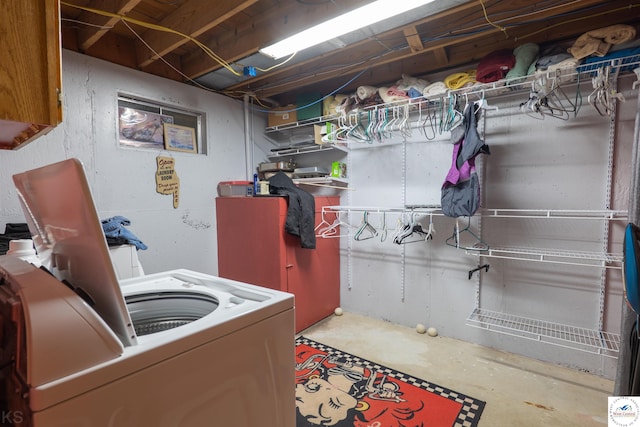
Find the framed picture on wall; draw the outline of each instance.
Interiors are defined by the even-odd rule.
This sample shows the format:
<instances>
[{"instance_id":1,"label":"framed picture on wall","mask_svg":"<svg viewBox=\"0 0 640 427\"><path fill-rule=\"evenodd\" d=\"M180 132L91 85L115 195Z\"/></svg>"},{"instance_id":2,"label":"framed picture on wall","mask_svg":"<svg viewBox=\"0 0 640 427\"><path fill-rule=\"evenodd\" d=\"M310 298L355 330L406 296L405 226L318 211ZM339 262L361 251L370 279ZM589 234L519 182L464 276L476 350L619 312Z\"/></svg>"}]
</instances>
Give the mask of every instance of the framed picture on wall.
<instances>
[{"instance_id":1,"label":"framed picture on wall","mask_svg":"<svg viewBox=\"0 0 640 427\"><path fill-rule=\"evenodd\" d=\"M164 142L163 127L164 123L173 123L173 117L166 115L156 113L127 107L119 107L119 136L120 144L140 148L155 148L162 147Z\"/></svg>"},{"instance_id":2,"label":"framed picture on wall","mask_svg":"<svg viewBox=\"0 0 640 427\"><path fill-rule=\"evenodd\" d=\"M175 151L190 152L197 153L197 142L194 128L168 123L164 123L164 141L165 149Z\"/></svg>"}]
</instances>

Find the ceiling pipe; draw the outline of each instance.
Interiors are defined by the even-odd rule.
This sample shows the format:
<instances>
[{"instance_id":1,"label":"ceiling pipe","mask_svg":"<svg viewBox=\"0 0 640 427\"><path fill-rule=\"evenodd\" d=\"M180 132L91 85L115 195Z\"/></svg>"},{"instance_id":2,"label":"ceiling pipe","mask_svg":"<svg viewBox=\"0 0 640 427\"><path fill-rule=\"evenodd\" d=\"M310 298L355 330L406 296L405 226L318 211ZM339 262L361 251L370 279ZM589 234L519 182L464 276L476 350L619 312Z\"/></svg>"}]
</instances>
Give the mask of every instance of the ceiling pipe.
<instances>
[{"instance_id":1,"label":"ceiling pipe","mask_svg":"<svg viewBox=\"0 0 640 427\"><path fill-rule=\"evenodd\" d=\"M245 158L246 180L253 182L253 147L252 140L251 136L252 134L250 126L250 117L251 111L249 103L250 95L246 93L243 97L244 111L244 134L245 154Z\"/></svg>"}]
</instances>

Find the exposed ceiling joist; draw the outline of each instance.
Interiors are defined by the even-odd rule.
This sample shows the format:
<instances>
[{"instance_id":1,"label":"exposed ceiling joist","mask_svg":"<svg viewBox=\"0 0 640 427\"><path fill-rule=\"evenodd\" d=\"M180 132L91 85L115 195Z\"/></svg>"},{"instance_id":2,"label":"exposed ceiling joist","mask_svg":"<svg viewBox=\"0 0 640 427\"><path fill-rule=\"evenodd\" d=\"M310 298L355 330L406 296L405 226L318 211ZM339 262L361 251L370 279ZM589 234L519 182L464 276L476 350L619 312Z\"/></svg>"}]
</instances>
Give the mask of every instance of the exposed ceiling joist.
<instances>
[{"instance_id":1,"label":"exposed ceiling joist","mask_svg":"<svg viewBox=\"0 0 640 427\"><path fill-rule=\"evenodd\" d=\"M296 93L307 92L328 93L342 87L357 75L358 79L343 88L346 92L360 85L381 85L395 81L405 74L423 77L449 69L470 66L492 51L500 48L511 49L528 42L549 46L555 43L568 43L587 31L623 22L640 29L640 0L573 0L516 0L507 2L498 0L440 0L420 9L421 13L408 14L409 19L385 28L373 26L297 54L289 62L273 61L257 53L259 49L303 29L374 0L355 0L347 2L324 0L169 0L63 0L61 9L63 21L63 47L181 82L196 78L200 84L233 97L248 93L284 104L294 102ZM142 41L120 22L120 15L129 18ZM163 31L136 26L135 19L167 29ZM104 15L68 6L75 2L81 7L101 9ZM242 75L246 64L259 72ZM216 54L209 56L203 46ZM191 42L190 37L197 40L201 45Z\"/></svg>"}]
</instances>

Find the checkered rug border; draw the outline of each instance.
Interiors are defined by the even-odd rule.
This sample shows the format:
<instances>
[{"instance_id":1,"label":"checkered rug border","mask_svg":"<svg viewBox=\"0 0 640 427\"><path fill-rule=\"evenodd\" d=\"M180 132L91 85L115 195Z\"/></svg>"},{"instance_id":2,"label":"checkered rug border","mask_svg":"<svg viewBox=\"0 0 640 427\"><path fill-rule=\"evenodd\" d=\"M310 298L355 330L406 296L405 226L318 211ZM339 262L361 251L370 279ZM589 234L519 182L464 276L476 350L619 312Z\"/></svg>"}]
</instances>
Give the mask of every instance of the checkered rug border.
<instances>
[{"instance_id":1,"label":"checkered rug border","mask_svg":"<svg viewBox=\"0 0 640 427\"><path fill-rule=\"evenodd\" d=\"M303 344L329 354L341 357L343 360L356 363L369 369L383 373L388 376L409 384L432 393L437 394L444 398L449 399L461 404L462 408L453 427L476 427L483 410L485 406L486 402L467 396L463 394L404 373L372 362L368 360L324 344L318 342L303 336L296 338L296 345Z\"/></svg>"}]
</instances>

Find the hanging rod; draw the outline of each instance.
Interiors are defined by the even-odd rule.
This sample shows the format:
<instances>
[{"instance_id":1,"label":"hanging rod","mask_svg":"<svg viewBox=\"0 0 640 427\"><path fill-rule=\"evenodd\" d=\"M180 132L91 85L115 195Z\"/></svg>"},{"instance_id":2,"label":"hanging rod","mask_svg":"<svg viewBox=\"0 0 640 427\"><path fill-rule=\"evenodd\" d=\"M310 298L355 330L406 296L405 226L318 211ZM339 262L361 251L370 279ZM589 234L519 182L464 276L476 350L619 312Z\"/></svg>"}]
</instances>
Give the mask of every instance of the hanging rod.
<instances>
[{"instance_id":1,"label":"hanging rod","mask_svg":"<svg viewBox=\"0 0 640 427\"><path fill-rule=\"evenodd\" d=\"M483 208L481 214L485 217L510 218L525 218L529 219L544 218L573 219L581 220L584 219L609 220L627 220L627 211L621 210L556 210L534 209L505 209Z\"/></svg>"},{"instance_id":2,"label":"hanging rod","mask_svg":"<svg viewBox=\"0 0 640 427\"><path fill-rule=\"evenodd\" d=\"M444 216L441 210L441 205L408 205L404 207L383 207L361 206L346 206L336 205L334 206L322 206L322 212L340 212L344 213L357 212L380 213L393 213L414 212Z\"/></svg>"}]
</instances>

